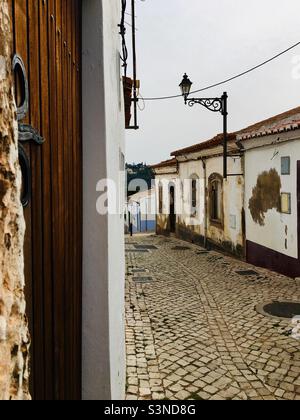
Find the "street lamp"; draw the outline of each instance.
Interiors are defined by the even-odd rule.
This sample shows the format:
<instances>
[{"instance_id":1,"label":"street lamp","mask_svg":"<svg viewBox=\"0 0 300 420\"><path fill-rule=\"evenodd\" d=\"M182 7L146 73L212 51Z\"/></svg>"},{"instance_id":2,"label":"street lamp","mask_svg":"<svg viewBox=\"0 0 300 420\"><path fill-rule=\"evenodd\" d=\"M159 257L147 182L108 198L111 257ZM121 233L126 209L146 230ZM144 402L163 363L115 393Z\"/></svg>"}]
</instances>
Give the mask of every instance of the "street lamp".
<instances>
[{"instance_id":1,"label":"street lamp","mask_svg":"<svg viewBox=\"0 0 300 420\"><path fill-rule=\"evenodd\" d=\"M186 105L188 104L191 108L196 104L202 105L207 109L213 112L220 112L223 117L223 129L224 139L223 144L224 148L223 163L223 173L224 179L227 179L228 174L227 171L227 143L228 139L227 126L227 119L228 113L227 108L228 96L226 92L224 92L221 98L188 98L191 92L191 88L193 84L187 75L188 74L184 74L183 79L179 86L181 90Z\"/></svg>"},{"instance_id":2,"label":"street lamp","mask_svg":"<svg viewBox=\"0 0 300 420\"><path fill-rule=\"evenodd\" d=\"M185 73L183 77L183 79L179 86L180 86L182 93L185 99L186 102L187 100L187 98L190 93L191 89L191 88L193 84L188 77L186 73Z\"/></svg>"}]
</instances>

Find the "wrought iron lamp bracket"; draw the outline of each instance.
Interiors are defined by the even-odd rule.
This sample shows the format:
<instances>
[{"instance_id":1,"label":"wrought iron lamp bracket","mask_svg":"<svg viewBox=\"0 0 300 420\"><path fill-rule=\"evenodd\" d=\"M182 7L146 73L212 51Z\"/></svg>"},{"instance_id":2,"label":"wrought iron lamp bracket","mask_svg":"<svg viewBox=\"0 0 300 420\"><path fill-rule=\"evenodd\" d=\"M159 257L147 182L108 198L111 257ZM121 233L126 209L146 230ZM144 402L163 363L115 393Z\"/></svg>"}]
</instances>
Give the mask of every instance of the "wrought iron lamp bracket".
<instances>
[{"instance_id":1,"label":"wrought iron lamp bracket","mask_svg":"<svg viewBox=\"0 0 300 420\"><path fill-rule=\"evenodd\" d=\"M186 97L185 100L185 104L190 105L188 106L192 107L196 104L202 105L203 106L207 109L213 112L220 112L223 116L224 110L224 104L222 99L218 98L190 98Z\"/></svg>"},{"instance_id":2,"label":"wrought iron lamp bracket","mask_svg":"<svg viewBox=\"0 0 300 420\"><path fill-rule=\"evenodd\" d=\"M223 176L226 180L228 176L232 176L228 172L228 166L227 162L228 154L228 132L227 126L228 110L227 106L228 100L228 96L225 91L221 97L217 98L189 98L189 94L184 94L184 100L186 105L193 107L196 103L215 113L220 112L223 117L223 137L224 135L223 144L224 151L223 156ZM183 81L181 85L182 87Z\"/></svg>"}]
</instances>

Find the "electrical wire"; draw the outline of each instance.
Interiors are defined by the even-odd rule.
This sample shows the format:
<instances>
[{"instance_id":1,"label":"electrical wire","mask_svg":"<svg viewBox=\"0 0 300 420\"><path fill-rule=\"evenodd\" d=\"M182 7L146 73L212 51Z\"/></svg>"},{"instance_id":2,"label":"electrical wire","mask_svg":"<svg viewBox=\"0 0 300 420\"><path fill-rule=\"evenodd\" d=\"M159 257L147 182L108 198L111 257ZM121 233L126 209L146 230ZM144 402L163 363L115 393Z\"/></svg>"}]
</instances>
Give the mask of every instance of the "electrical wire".
<instances>
[{"instance_id":1,"label":"electrical wire","mask_svg":"<svg viewBox=\"0 0 300 420\"><path fill-rule=\"evenodd\" d=\"M137 95L139 100L137 103L137 105L140 111L143 112L145 110L146 106L146 104L143 97L140 93L139 90ZM140 101L142 101L142 105L140 105Z\"/></svg>"},{"instance_id":2,"label":"electrical wire","mask_svg":"<svg viewBox=\"0 0 300 420\"><path fill-rule=\"evenodd\" d=\"M128 23L130 22L125 21L125 24L132 28L132 24ZM135 31L138 31L138 28L135 28Z\"/></svg>"},{"instance_id":3,"label":"electrical wire","mask_svg":"<svg viewBox=\"0 0 300 420\"><path fill-rule=\"evenodd\" d=\"M126 78L127 75L127 70L128 64L127 66L128 55L128 51L126 43L126 36L125 17L127 5L127 0L122 0L122 10L121 21L119 25L121 38L122 38L122 55L120 55L121 60L123 64L121 65L124 69L124 74Z\"/></svg>"},{"instance_id":4,"label":"electrical wire","mask_svg":"<svg viewBox=\"0 0 300 420\"><path fill-rule=\"evenodd\" d=\"M254 71L273 61L283 55L300 45L300 41L295 44L276 55L269 59L245 71L227 79L209 86L196 90L193 91L189 94L193 94L205 91L219 86L230 82ZM178 98L183 96L179 94L177 95L166 96L158 97L154 97L144 98L144 101L151 101L162 100L173 99Z\"/></svg>"}]
</instances>

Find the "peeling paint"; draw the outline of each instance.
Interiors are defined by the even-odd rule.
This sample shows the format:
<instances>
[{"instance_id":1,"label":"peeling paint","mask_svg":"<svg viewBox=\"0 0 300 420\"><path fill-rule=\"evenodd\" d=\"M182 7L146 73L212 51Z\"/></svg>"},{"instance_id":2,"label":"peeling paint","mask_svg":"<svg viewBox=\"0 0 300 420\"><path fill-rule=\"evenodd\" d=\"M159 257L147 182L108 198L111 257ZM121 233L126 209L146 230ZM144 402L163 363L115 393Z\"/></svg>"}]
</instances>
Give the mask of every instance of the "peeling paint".
<instances>
[{"instance_id":1,"label":"peeling paint","mask_svg":"<svg viewBox=\"0 0 300 420\"><path fill-rule=\"evenodd\" d=\"M270 210L275 209L280 213L280 203L281 199L280 195L281 187L281 180L279 175L275 168L268 171L265 171L258 176L256 185L252 192L252 197L249 201L249 209L253 218L254 222L261 226L265 226L265 217L266 213Z\"/></svg>"},{"instance_id":2,"label":"peeling paint","mask_svg":"<svg viewBox=\"0 0 300 420\"><path fill-rule=\"evenodd\" d=\"M157 216L157 225L156 230L157 234L161 235L168 235L170 234L169 223L169 217L161 214Z\"/></svg>"}]
</instances>

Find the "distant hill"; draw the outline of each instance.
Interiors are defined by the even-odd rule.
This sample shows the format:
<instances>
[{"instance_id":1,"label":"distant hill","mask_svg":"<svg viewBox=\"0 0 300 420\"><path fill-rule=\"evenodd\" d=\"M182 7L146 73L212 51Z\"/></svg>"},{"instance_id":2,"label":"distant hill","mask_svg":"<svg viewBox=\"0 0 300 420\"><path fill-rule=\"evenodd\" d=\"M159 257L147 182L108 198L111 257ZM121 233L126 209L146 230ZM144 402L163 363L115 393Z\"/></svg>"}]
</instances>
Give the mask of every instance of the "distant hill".
<instances>
[{"instance_id":1,"label":"distant hill","mask_svg":"<svg viewBox=\"0 0 300 420\"><path fill-rule=\"evenodd\" d=\"M131 182L135 180L141 179L145 181L146 181L149 190L151 187L151 181L155 178L153 170L146 164L144 163L132 164L128 164L127 162L126 166L127 178L127 190L128 194L126 195L130 196L141 190L145 190L147 188L136 188L135 191L128 191L128 187Z\"/></svg>"}]
</instances>

